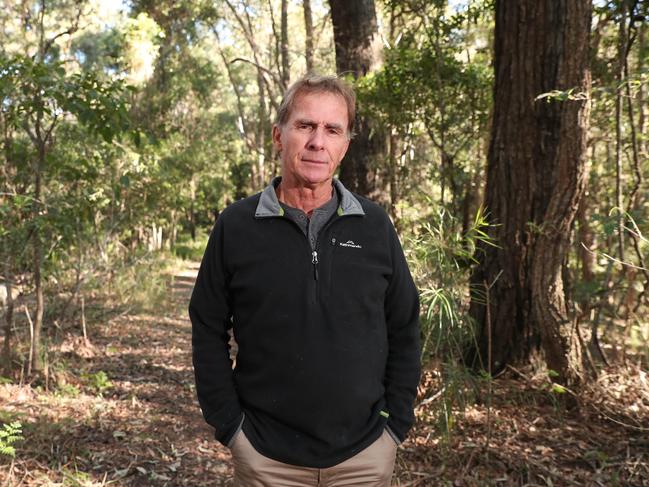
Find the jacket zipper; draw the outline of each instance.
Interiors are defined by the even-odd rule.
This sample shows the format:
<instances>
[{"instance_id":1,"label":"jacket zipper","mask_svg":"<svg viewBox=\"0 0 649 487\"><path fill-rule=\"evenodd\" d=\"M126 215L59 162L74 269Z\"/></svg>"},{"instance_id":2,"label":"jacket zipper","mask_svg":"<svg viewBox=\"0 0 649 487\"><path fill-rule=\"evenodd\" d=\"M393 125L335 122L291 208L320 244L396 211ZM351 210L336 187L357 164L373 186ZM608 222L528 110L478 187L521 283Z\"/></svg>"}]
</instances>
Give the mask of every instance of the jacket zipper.
<instances>
[{"instance_id":1,"label":"jacket zipper","mask_svg":"<svg viewBox=\"0 0 649 487\"><path fill-rule=\"evenodd\" d=\"M322 237L327 235L326 232L330 230L330 228L345 217L344 215L338 215L329 220L321 229L314 249L311 254L312 262L314 273L314 298L316 303L318 300L318 293L319 281L318 264L319 266L318 253L319 243ZM335 247L337 240L335 236L330 239L331 245ZM307 243L310 248L310 244L307 236ZM307 234L308 232L308 226L307 228Z\"/></svg>"},{"instance_id":2,"label":"jacket zipper","mask_svg":"<svg viewBox=\"0 0 649 487\"><path fill-rule=\"evenodd\" d=\"M318 268L319 263L318 256L318 243L327 230L337 221L341 219L341 216L333 216L335 217L328 222L321 228L318 239L316 240L315 249L312 249L311 256L311 261L313 266L314 276L314 300L317 304L318 298L319 277ZM335 246L336 239L334 236L331 241L331 244ZM307 243L310 245L307 236ZM308 225L307 227L307 235L308 233Z\"/></svg>"},{"instance_id":3,"label":"jacket zipper","mask_svg":"<svg viewBox=\"0 0 649 487\"><path fill-rule=\"evenodd\" d=\"M314 269L314 277L315 281L318 281L318 255L317 250L313 250L312 253L312 262Z\"/></svg>"},{"instance_id":4,"label":"jacket zipper","mask_svg":"<svg viewBox=\"0 0 649 487\"><path fill-rule=\"evenodd\" d=\"M319 278L318 267L319 263L318 256L318 243L316 240L316 247L311 252L311 262L313 267L314 287L314 302L317 302L318 294L318 284ZM334 223L343 217L339 216L328 222L320 231L318 240L320 240L320 236L322 236ZM302 231L298 225L289 218L284 217L298 228L301 233ZM331 244L335 246L336 239L334 236L331 241ZM308 236L306 237L307 245L311 248L309 241ZM307 226L307 235L308 233L308 224Z\"/></svg>"},{"instance_id":5,"label":"jacket zipper","mask_svg":"<svg viewBox=\"0 0 649 487\"><path fill-rule=\"evenodd\" d=\"M311 249L311 262L313 266L314 286L314 303L317 303L318 293L318 264L317 241L315 247ZM310 249L311 247L309 239L310 220L307 218L307 229L306 233L307 243Z\"/></svg>"}]
</instances>

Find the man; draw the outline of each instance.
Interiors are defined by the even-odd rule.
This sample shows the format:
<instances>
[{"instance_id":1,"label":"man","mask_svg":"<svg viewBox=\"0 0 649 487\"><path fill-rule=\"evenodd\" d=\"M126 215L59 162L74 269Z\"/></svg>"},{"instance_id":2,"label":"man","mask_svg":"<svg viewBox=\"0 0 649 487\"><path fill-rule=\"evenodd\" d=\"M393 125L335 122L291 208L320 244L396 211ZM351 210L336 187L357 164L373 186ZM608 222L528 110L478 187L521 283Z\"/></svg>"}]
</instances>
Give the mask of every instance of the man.
<instances>
[{"instance_id":1,"label":"man","mask_svg":"<svg viewBox=\"0 0 649 487\"><path fill-rule=\"evenodd\" d=\"M273 143L281 158L281 178L276 178L262 193L234 203L222 212L211 234L188 309L193 324L193 357L198 398L206 421L216 429L215 437L232 450L236 486L388 486L391 478L397 446L414 422L413 405L420 373L419 350L418 297L393 225L379 206L346 190L333 176L350 143L355 115L355 98L351 88L337 78L309 76L296 82L286 93L273 128ZM238 348L234 371L228 349L228 328L232 327Z\"/></svg>"}]
</instances>

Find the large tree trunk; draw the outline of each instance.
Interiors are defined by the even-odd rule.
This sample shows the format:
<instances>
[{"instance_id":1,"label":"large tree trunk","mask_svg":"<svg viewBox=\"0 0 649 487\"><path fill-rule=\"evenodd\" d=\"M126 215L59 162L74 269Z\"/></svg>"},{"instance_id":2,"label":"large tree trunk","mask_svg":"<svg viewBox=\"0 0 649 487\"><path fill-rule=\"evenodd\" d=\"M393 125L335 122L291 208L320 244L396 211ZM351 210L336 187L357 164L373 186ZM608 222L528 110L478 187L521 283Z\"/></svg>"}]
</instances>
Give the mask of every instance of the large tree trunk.
<instances>
[{"instance_id":1,"label":"large tree trunk","mask_svg":"<svg viewBox=\"0 0 649 487\"><path fill-rule=\"evenodd\" d=\"M585 161L589 108L590 76L588 68L588 46L591 11L591 0L522 0L515 2L496 0L494 112L492 134L488 157L485 204L491 224L490 233L499 247L481 246L476 255L480 262L472 277L472 284L477 291L472 298L470 313L479 328L479 346L471 358L475 363L497 372L509 362L526 359L533 348L542 344L548 367L558 373L560 382L573 385L579 382L580 360L564 297L561 271L574 219L585 187L587 174ZM570 97L536 98L553 90L573 90ZM490 324L488 323L484 296L478 291L489 285ZM490 342L492 346L491 363L486 362Z\"/></svg>"},{"instance_id":2,"label":"large tree trunk","mask_svg":"<svg viewBox=\"0 0 649 487\"><path fill-rule=\"evenodd\" d=\"M337 72L341 75L351 75L356 79L373 70L380 61L380 45L374 0L361 0L350 2L343 0L329 0L334 33ZM378 154L383 153L385 146L385 134L374 131L374 135L369 121L363 117L356 115L356 134L341 165L340 179L349 189L363 195L372 195L375 190L375 181L373 168Z\"/></svg>"}]
</instances>

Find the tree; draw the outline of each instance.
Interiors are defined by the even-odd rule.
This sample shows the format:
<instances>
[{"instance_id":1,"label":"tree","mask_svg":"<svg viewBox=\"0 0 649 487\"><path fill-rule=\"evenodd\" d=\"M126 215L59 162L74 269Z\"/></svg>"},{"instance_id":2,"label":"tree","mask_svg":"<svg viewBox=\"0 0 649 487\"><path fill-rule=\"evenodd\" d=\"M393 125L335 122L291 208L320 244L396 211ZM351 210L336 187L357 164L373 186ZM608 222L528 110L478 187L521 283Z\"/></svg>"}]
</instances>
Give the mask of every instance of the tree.
<instances>
[{"instance_id":1,"label":"tree","mask_svg":"<svg viewBox=\"0 0 649 487\"><path fill-rule=\"evenodd\" d=\"M340 0L330 0L335 46L337 72L342 75L351 75L355 80L374 70L380 59L380 48L376 12L374 0L366 0L351 2ZM368 120L357 114L356 125L356 135L352 142L346 155L341 164L340 179L349 189L363 195L370 195L375 189L375 185L372 168L376 156L383 152L385 134L372 134L372 128Z\"/></svg>"},{"instance_id":2,"label":"tree","mask_svg":"<svg viewBox=\"0 0 649 487\"><path fill-rule=\"evenodd\" d=\"M303 6L305 29L305 54L306 70L308 74L313 71L313 20L310 0L303 0Z\"/></svg>"},{"instance_id":3,"label":"tree","mask_svg":"<svg viewBox=\"0 0 649 487\"><path fill-rule=\"evenodd\" d=\"M571 229L586 182L585 152L589 118L590 74L588 66L591 0L556 2L552 0L523 0L516 2L497 0L495 32L495 76L493 124L488 158L485 206L491 224L490 235L499 246L480 245L476 257L480 262L472 276L473 293L470 312L479 329L479 347L470 359L493 372L503 368L509 362L526 359L532 349L540 344L549 369L557 372L560 383L577 385L581 378L580 348L570 318L563 288L562 269L570 241Z\"/></svg>"},{"instance_id":4,"label":"tree","mask_svg":"<svg viewBox=\"0 0 649 487\"><path fill-rule=\"evenodd\" d=\"M21 117L4 117L5 133L21 128L28 136L32 144L31 165L21 165L17 177L28 181L32 179L28 194L13 194L13 203L7 204L8 211L19 212L16 208L17 196L26 197L30 204L30 214L26 223L32 244L33 257L31 269L36 297L36 307L32 342L33 350L31 367L35 371L42 371L44 366L41 348L41 335L45 308L43 290L43 265L46 257L43 243L44 237L51 229L50 209L46 203L49 197L44 192L50 155L55 145L55 136L60 125L68 117L74 117L82 124L109 141L118 133L127 128L127 114L124 101L125 91L122 82L102 82L91 74L67 74L61 63L36 60L18 56L11 58L0 57L0 66L4 67L0 76L0 94L5 114L16 113ZM8 162L15 159L6 147L5 158Z\"/></svg>"}]
</instances>

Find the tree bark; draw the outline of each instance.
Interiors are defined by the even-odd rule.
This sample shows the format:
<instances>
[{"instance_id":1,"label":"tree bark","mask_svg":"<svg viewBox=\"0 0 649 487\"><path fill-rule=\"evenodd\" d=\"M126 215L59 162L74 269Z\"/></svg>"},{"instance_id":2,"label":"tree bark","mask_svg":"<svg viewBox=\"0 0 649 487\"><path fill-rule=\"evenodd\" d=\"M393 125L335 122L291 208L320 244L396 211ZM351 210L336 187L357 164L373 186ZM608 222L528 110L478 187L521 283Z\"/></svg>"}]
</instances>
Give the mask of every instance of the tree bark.
<instances>
[{"instance_id":1,"label":"tree bark","mask_svg":"<svg viewBox=\"0 0 649 487\"><path fill-rule=\"evenodd\" d=\"M41 348L41 337L43 324L44 306L44 299L42 281L42 247L39 217L41 208L42 178L42 170L45 158L45 142L39 141L38 150L37 161L34 174L35 180L34 200L33 209L33 223L35 226L33 232L33 273L36 298L36 309L34 325L33 342L32 347L33 351L31 369L35 372L42 372L44 365ZM40 137L40 121L37 126L37 133Z\"/></svg>"},{"instance_id":2,"label":"tree bark","mask_svg":"<svg viewBox=\"0 0 649 487\"><path fill-rule=\"evenodd\" d=\"M580 278L583 283L589 283L593 282L595 278L594 269L596 264L595 260L596 239L595 234L590 223L592 213L591 204L591 199L589 192L593 192L594 188L591 186L589 191L584 194L581 200L577 216L578 224L578 237L577 242L578 246L577 250L581 267L581 273ZM584 299L582 303L582 315L587 316L587 310L590 306L590 299ZM595 157L595 144L593 144L591 150L593 161Z\"/></svg>"},{"instance_id":3,"label":"tree bark","mask_svg":"<svg viewBox=\"0 0 649 487\"><path fill-rule=\"evenodd\" d=\"M389 136L388 169L388 174L390 194L389 207L389 215L398 231L400 228L400 223L397 212L397 205L399 196L397 176L398 172L398 150L399 138L396 130L391 129Z\"/></svg>"},{"instance_id":4,"label":"tree bark","mask_svg":"<svg viewBox=\"0 0 649 487\"><path fill-rule=\"evenodd\" d=\"M305 49L306 69L307 73L313 72L314 66L313 58L314 54L313 41L313 25L311 4L310 0L303 0L303 5L305 28Z\"/></svg>"},{"instance_id":5,"label":"tree bark","mask_svg":"<svg viewBox=\"0 0 649 487\"><path fill-rule=\"evenodd\" d=\"M576 386L581 379L579 351L568 314L564 295L561 271L578 205L586 185L587 171L585 160L589 111L590 77L588 66L588 47L591 12L591 0L559 2L552 0L496 0L494 114L488 159L485 204L491 226L489 233L496 241L498 248L481 244L476 255L480 263L471 278L474 289L480 290L486 281L490 286L490 309L492 328L492 370L499 371L509 362L526 360L531 350L539 346L543 349L548 367L559 374L557 381ZM468 355L474 365L487 369L486 354L489 338L486 329L486 308L483 295L478 290L472 297L470 312L479 329L478 348ZM540 95L557 89L565 93L572 89L572 95L565 98L536 99Z\"/></svg>"},{"instance_id":6,"label":"tree bark","mask_svg":"<svg viewBox=\"0 0 649 487\"><path fill-rule=\"evenodd\" d=\"M646 107L645 96L645 85L641 83L638 89L637 99L638 101L638 135L642 145L641 151L646 154L649 150L649 143L645 134L646 122L646 118L645 111ZM646 52L646 35L647 23L643 21L638 27L638 52ZM638 56L636 71L641 74L645 70L644 61L644 56Z\"/></svg>"},{"instance_id":7,"label":"tree bark","mask_svg":"<svg viewBox=\"0 0 649 487\"><path fill-rule=\"evenodd\" d=\"M361 0L350 2L343 0L329 0L334 33L336 60L336 66L340 75L350 74L357 78L365 75L374 69L379 60L380 46L378 38L378 26L374 0Z\"/></svg>"},{"instance_id":8,"label":"tree bark","mask_svg":"<svg viewBox=\"0 0 649 487\"><path fill-rule=\"evenodd\" d=\"M257 81L259 97L257 114L258 114L256 141L257 164L253 173L253 181L252 188L261 190L267 184L266 177L266 138L270 132L267 128L267 113L265 87L261 70L257 70ZM288 77L285 81L288 83Z\"/></svg>"},{"instance_id":9,"label":"tree bark","mask_svg":"<svg viewBox=\"0 0 649 487\"><path fill-rule=\"evenodd\" d=\"M618 249L618 257L621 261L625 261L624 217L622 213L624 207L622 181L622 119L623 103L622 92L625 72L624 68L627 54L627 31L626 26L627 18L626 1L622 1L620 5L620 17L618 35L618 63L616 100L615 107L615 135L616 145L615 156L616 178L616 207L618 208L617 225Z\"/></svg>"},{"instance_id":10,"label":"tree bark","mask_svg":"<svg viewBox=\"0 0 649 487\"><path fill-rule=\"evenodd\" d=\"M353 2L342 0L329 0L333 26L336 57L336 70L341 75L350 75L357 79L372 71L380 62L380 43L378 37L378 27L374 0L360 0ZM356 136L352 141L346 155L341 164L340 179L350 190L365 196L374 194L376 190L374 167L378 155L383 153L385 148L385 134L374 131L370 121L366 117L356 114Z\"/></svg>"},{"instance_id":11,"label":"tree bark","mask_svg":"<svg viewBox=\"0 0 649 487\"><path fill-rule=\"evenodd\" d=\"M5 312L4 337L4 341L2 353L2 360L4 367L8 372L11 368L12 352L12 332L14 324L14 299L13 276L12 267L13 269L13 258L10 252L6 254L4 261L4 276L5 282L0 284L4 286L6 291L5 301L2 306Z\"/></svg>"},{"instance_id":12,"label":"tree bark","mask_svg":"<svg viewBox=\"0 0 649 487\"><path fill-rule=\"evenodd\" d=\"M281 5L281 48L282 70L281 76L283 90L286 90L289 84L290 80L289 55L288 32L288 0L282 0Z\"/></svg>"}]
</instances>

